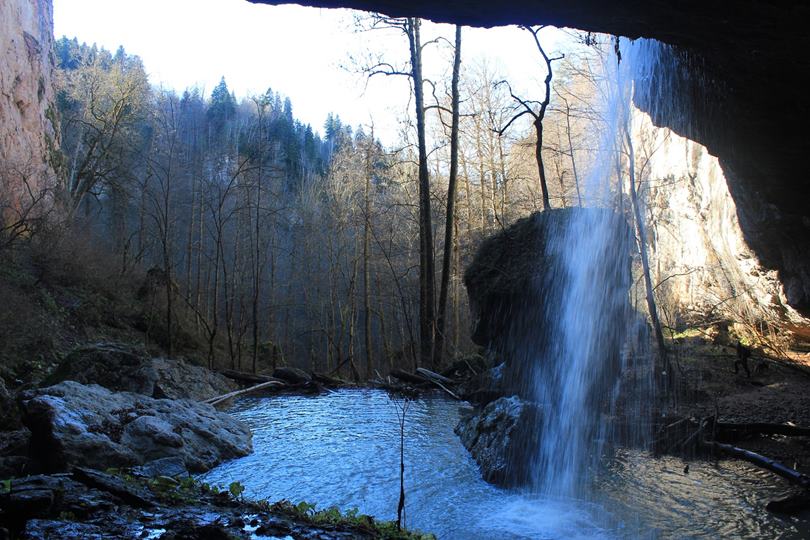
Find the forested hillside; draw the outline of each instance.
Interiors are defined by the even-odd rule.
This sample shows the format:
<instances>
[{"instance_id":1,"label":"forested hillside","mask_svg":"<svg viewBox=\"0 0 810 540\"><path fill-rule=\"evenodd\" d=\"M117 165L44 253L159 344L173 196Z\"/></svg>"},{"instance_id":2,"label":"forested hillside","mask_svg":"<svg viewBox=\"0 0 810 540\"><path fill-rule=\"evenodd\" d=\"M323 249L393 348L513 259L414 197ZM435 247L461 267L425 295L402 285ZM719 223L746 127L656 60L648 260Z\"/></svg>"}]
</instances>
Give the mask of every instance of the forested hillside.
<instances>
[{"instance_id":1,"label":"forested hillside","mask_svg":"<svg viewBox=\"0 0 810 540\"><path fill-rule=\"evenodd\" d=\"M120 48L115 53L65 37L56 42L57 98L62 153L54 161L63 182L46 194L21 198L33 210L20 228L9 228L8 244L43 243L42 253L75 253L54 239L53 228L70 230L59 238L93 247L77 261L106 268L102 282L128 283L111 289L131 292L137 336L168 354L188 355L210 366L255 371L287 364L364 380L391 369L451 361L475 350L469 337L471 321L461 277L481 239L544 207L612 206L632 220L635 203L646 226L652 277L664 326L673 331L713 315L718 304L729 319L744 320L751 331L763 320L778 323L772 302L782 293L772 277L737 267L736 255L745 249L734 217L696 218L696 209L668 205L680 197L735 211L722 180L697 170L676 173L665 162L674 136L636 119L628 127L635 145L606 153L600 134L605 124L603 77L611 55L609 40L573 35L566 55L545 52L539 31L533 29L539 66L546 64L548 79L533 95L521 95L486 62L476 58L459 62L457 81L445 80L423 99L424 130L431 149L422 160L417 130L405 130L395 148L386 148L374 137L374 125L344 126L337 111L320 126L304 125L295 118L292 99L271 90L237 99L224 78L210 91L192 87L180 93L151 85L140 58ZM704 237L687 256L671 242L672 228L688 223ZM422 240L425 226L430 229L433 309L424 313L426 287ZM640 276L631 292L637 309L650 312ZM409 37L413 29L400 21L369 19ZM743 247L711 244L718 227ZM594 176L610 175L609 190L593 188ZM444 51L428 47L425 53L447 58L454 49L445 44ZM688 185L693 174L711 184L698 190ZM459 96L457 128L452 124L453 94ZM41 210L46 200L58 201L59 213ZM450 178L454 195L451 220L447 220ZM728 268L726 281L716 279L715 265ZM633 150L637 179L627 179ZM747 287L748 296L737 299L739 287ZM673 222L673 209L687 216ZM438 329L439 304L446 307ZM643 274L637 252L635 273Z\"/></svg>"}]
</instances>

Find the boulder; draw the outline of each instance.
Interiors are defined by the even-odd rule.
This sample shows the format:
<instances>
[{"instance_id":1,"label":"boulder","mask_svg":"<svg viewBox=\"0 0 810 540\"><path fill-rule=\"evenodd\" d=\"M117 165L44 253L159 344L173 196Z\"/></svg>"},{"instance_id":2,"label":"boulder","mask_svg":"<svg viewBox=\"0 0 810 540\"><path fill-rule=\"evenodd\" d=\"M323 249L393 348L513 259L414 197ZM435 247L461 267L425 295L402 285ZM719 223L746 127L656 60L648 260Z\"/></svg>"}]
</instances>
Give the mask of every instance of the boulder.
<instances>
[{"instance_id":1,"label":"boulder","mask_svg":"<svg viewBox=\"0 0 810 540\"><path fill-rule=\"evenodd\" d=\"M538 451L538 442L539 424L542 420L541 410L534 404L524 401L515 396L496 399L460 421L454 430L479 466L482 476L486 481L503 486L514 486L524 484L530 479L532 458Z\"/></svg>"},{"instance_id":2,"label":"boulder","mask_svg":"<svg viewBox=\"0 0 810 540\"><path fill-rule=\"evenodd\" d=\"M168 457L151 461L141 466L136 467L132 469L132 473L139 476L148 477L157 477L161 476L170 478L188 476L188 472L183 460L177 457Z\"/></svg>"},{"instance_id":3,"label":"boulder","mask_svg":"<svg viewBox=\"0 0 810 540\"><path fill-rule=\"evenodd\" d=\"M110 390L132 392L153 396L157 375L152 367L148 353L143 348L117 343L99 343L77 348L67 355L50 376L43 381L43 386L50 386L66 380L75 381L84 384L98 384Z\"/></svg>"},{"instance_id":4,"label":"boulder","mask_svg":"<svg viewBox=\"0 0 810 540\"><path fill-rule=\"evenodd\" d=\"M592 208L558 208L536 213L518 221L482 242L464 276L473 322L472 340L505 362L502 381L501 395L517 394L528 401L537 399L534 381L546 371L553 371L560 358L559 343L565 343L570 326L564 316L569 305L582 301L581 294L592 303L592 321L624 321L631 313L627 292L631 283L631 232L623 217L606 209ZM617 363L624 338L624 326L619 324L596 324L589 335L600 348L599 376L617 377ZM575 265L590 272L587 281L600 289L593 293L571 268ZM586 232L595 228L599 230L599 242L589 240ZM588 254L588 261L580 261L584 253Z\"/></svg>"},{"instance_id":5,"label":"boulder","mask_svg":"<svg viewBox=\"0 0 810 540\"><path fill-rule=\"evenodd\" d=\"M150 363L157 376L152 397L159 398L204 400L226 394L238 388L236 383L224 376L201 366L190 364L182 361L164 358L153 358Z\"/></svg>"},{"instance_id":6,"label":"boulder","mask_svg":"<svg viewBox=\"0 0 810 540\"><path fill-rule=\"evenodd\" d=\"M186 399L203 400L225 394L236 389L236 385L227 378L203 367L194 365L178 360L163 358L151 358L143 348L116 343L100 343L78 348L71 352L48 378L44 381L43 385L50 386L69 379L84 384L98 384L110 390L140 393L155 398Z\"/></svg>"},{"instance_id":7,"label":"boulder","mask_svg":"<svg viewBox=\"0 0 810 540\"><path fill-rule=\"evenodd\" d=\"M469 377L460 384L458 388L458 393L463 399L472 403L484 405L502 396L504 389L503 380L504 364L502 363L494 367L480 372Z\"/></svg>"},{"instance_id":8,"label":"boulder","mask_svg":"<svg viewBox=\"0 0 810 540\"><path fill-rule=\"evenodd\" d=\"M66 470L74 466L85 466L100 469L141 465L153 460L169 457L179 457L190 472L206 471L225 460L247 455L252 449L250 430L230 415L216 411L212 406L189 400L156 399L130 392L113 392L98 385L86 385L73 381L65 381L54 386L29 392L22 401L23 419L32 434L32 452L48 470Z\"/></svg>"}]
</instances>

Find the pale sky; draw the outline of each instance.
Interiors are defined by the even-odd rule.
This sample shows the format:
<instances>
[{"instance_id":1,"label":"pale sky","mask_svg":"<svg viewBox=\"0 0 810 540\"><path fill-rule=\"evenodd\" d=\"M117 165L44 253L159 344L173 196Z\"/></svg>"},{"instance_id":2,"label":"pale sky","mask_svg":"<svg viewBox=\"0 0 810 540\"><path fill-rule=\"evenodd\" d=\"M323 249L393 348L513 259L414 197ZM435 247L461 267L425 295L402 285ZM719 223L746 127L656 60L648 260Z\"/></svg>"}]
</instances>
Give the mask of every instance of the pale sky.
<instances>
[{"instance_id":1,"label":"pale sky","mask_svg":"<svg viewBox=\"0 0 810 540\"><path fill-rule=\"evenodd\" d=\"M409 87L404 79L377 77L366 86L364 78L346 67L352 65L351 58L363 58L371 51L383 53L387 58L404 60L407 56L407 40L393 32L356 32L353 11L307 8L294 5L274 6L251 4L244 0L54 0L55 37L77 37L80 42L95 43L112 51L122 44L127 52L141 57L153 84L181 91L196 84L204 89L207 96L223 75L238 98L254 93L263 93L268 87L292 99L294 116L320 132L329 111L338 114L344 122L354 126L375 123L375 134L387 145L397 142L398 124L407 111ZM517 89L536 95L541 90L544 73L541 59L529 34L513 26L487 30L465 28L462 47L464 63L470 65L484 58ZM448 80L452 52L447 45L425 51L426 75L437 78L446 72ZM564 34L551 27L541 33L546 51L556 53L558 43L565 40ZM423 42L440 34L452 40L453 26L428 23L423 30Z\"/></svg>"}]
</instances>

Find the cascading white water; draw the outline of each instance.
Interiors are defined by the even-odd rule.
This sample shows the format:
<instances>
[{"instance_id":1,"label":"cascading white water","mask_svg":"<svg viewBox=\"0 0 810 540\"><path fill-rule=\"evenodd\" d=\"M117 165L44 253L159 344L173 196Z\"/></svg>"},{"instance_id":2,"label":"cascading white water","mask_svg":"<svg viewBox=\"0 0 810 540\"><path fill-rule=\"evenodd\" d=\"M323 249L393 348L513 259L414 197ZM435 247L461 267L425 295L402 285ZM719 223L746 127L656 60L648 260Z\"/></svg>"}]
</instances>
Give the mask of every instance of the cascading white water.
<instances>
[{"instance_id":1,"label":"cascading white water","mask_svg":"<svg viewBox=\"0 0 810 540\"><path fill-rule=\"evenodd\" d=\"M616 427L608 421L615 408L621 376L628 366L627 358L614 356L630 334L636 334L639 317L629 306L627 290L632 282L630 256L637 254L638 247L632 236L632 214L619 186L627 182L626 143L634 86L645 92L651 92L650 84L663 85L668 79L656 70L671 69L671 65L663 66L662 59L671 57L663 44L650 40L620 42L621 61L611 53L605 63L600 113L605 126L596 160L591 166L584 188L590 209L574 209L548 233L543 255L553 264L538 287L545 287L550 298L538 317L545 322L544 337L548 342L542 349L543 358L534 359L541 367L534 371L534 394L543 411L537 457L532 477L536 489L552 496L580 496L591 480L591 473L607 442L613 442ZM644 415L652 395L651 377L636 377L633 388L623 388L623 437L643 438ZM644 98L665 96L665 89L660 86ZM616 170L624 168L623 179L617 182Z\"/></svg>"}]
</instances>

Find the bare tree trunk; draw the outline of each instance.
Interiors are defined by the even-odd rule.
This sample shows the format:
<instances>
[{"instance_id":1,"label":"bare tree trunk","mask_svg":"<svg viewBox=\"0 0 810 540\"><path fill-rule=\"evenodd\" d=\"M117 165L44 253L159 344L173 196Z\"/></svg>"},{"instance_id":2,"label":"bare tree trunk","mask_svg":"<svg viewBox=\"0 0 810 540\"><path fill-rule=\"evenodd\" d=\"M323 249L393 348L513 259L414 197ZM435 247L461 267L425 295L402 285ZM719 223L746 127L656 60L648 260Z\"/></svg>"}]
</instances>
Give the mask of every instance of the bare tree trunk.
<instances>
[{"instance_id":1,"label":"bare tree trunk","mask_svg":"<svg viewBox=\"0 0 810 540\"><path fill-rule=\"evenodd\" d=\"M407 18L407 31L410 47L410 54L416 111L419 164L419 226L420 248L420 359L423 364L429 363L432 359L434 345L435 277L430 192L425 129L425 115L423 91L422 62L422 47L420 33L420 20L416 18Z\"/></svg>"},{"instance_id":2,"label":"bare tree trunk","mask_svg":"<svg viewBox=\"0 0 810 540\"><path fill-rule=\"evenodd\" d=\"M535 156L538 168L543 205L544 210L549 210L551 207L542 153L543 135L543 120L542 116L538 116L534 123L537 141L535 149Z\"/></svg>"},{"instance_id":3,"label":"bare tree trunk","mask_svg":"<svg viewBox=\"0 0 810 540\"><path fill-rule=\"evenodd\" d=\"M635 172L635 162L634 149L628 127L625 123L625 137L629 155L628 160L630 191L631 198L639 242L639 246L646 291L646 299L659 351L659 359L665 359L667 350L657 312L646 245L646 229L640 208L637 194ZM667 361L667 369L670 379L674 375Z\"/></svg>"},{"instance_id":4,"label":"bare tree trunk","mask_svg":"<svg viewBox=\"0 0 810 540\"><path fill-rule=\"evenodd\" d=\"M370 256L371 200L371 188L372 166L371 152L374 147L374 131L372 126L371 137L367 145L366 152L364 198L364 221L363 244L363 259L364 303L363 307L364 313L364 331L366 370L366 379L371 380L374 375L374 368L372 344L371 312L369 260Z\"/></svg>"},{"instance_id":5,"label":"bare tree trunk","mask_svg":"<svg viewBox=\"0 0 810 540\"><path fill-rule=\"evenodd\" d=\"M472 237L471 222L472 224L472 195L469 177L469 173L465 153L461 151L460 155L460 159L464 176L466 203L466 231L468 239Z\"/></svg>"},{"instance_id":6,"label":"bare tree trunk","mask_svg":"<svg viewBox=\"0 0 810 540\"><path fill-rule=\"evenodd\" d=\"M461 59L461 26L457 24L455 35L455 51L451 86L452 100L452 116L450 146L450 167L448 187L444 247L438 314L436 325L436 336L437 342L434 349L434 357L433 366L437 367L441 365L443 355L446 347L445 325L448 295L451 260L453 255L456 188L458 169L459 123L459 79Z\"/></svg>"}]
</instances>

